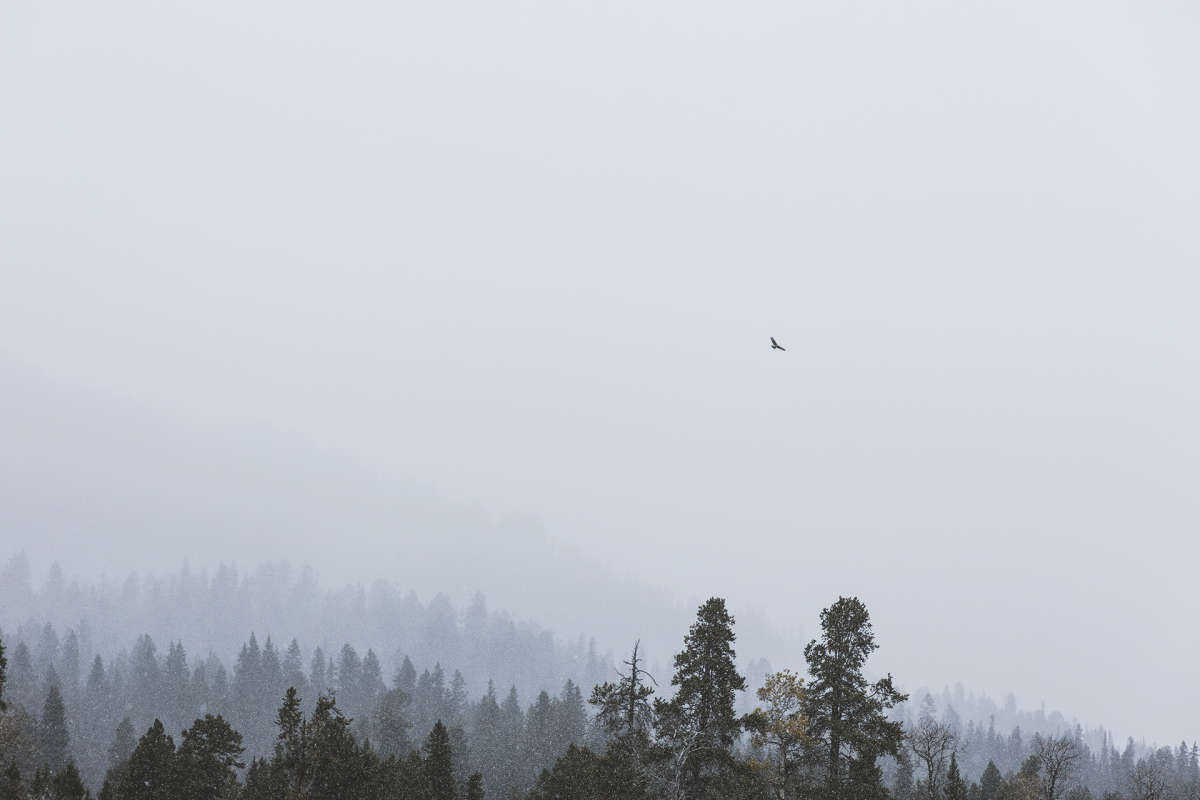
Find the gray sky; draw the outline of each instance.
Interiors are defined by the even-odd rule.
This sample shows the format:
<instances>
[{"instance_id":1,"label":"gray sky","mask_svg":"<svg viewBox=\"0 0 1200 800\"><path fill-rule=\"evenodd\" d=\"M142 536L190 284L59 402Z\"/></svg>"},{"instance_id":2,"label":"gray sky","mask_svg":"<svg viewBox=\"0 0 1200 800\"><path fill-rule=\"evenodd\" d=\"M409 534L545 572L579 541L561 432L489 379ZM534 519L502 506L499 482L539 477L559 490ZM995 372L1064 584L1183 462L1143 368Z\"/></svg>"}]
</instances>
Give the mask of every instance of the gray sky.
<instances>
[{"instance_id":1,"label":"gray sky","mask_svg":"<svg viewBox=\"0 0 1200 800\"><path fill-rule=\"evenodd\" d=\"M878 662L910 687L960 681L1163 741L1196 736L1195 540L1200 257L1200 109L1195 100L1200 18L1190 3L578 2L317 3L306 0L6 1L0 8L0 352L11 446L0 456L10 540L34 553L95 566L204 555L196 540L136 545L146 529L206 521L240 531L243 553L270 556L284 539L253 501L297 469L319 487L325 458L357 465L386 488L308 496L332 517L412 486L495 519L534 519L555 543L686 600L718 593L810 634L820 607L850 592L869 602L883 646ZM366 553L329 562L362 579L388 567ZM330 539L290 536L286 543L304 558L322 558ZM103 553L88 525L105 515ZM399 533L373 528L381 547ZM220 488L243 492L222 506Z\"/></svg>"}]
</instances>

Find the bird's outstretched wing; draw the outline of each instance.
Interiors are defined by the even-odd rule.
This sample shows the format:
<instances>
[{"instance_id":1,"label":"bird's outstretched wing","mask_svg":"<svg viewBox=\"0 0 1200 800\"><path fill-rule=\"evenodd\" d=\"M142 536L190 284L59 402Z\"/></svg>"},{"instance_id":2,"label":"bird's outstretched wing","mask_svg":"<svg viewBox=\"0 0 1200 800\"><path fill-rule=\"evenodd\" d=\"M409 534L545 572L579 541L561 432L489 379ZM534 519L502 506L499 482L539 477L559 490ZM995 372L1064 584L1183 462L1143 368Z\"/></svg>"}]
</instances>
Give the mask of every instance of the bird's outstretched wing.
<instances>
[{"instance_id":1,"label":"bird's outstretched wing","mask_svg":"<svg viewBox=\"0 0 1200 800\"><path fill-rule=\"evenodd\" d=\"M786 349L777 343L774 337L770 337L771 343L773 349L778 349L782 351L786 351Z\"/></svg>"}]
</instances>

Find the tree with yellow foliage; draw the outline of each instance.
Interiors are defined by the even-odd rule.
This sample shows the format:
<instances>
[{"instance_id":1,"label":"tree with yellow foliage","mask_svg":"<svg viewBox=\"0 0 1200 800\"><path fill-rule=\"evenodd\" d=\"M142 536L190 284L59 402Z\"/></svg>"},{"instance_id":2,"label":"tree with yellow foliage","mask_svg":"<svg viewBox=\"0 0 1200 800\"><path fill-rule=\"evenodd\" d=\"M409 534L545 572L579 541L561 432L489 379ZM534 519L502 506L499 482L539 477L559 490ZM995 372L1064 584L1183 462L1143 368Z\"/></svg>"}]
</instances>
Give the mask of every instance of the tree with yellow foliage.
<instances>
[{"instance_id":1,"label":"tree with yellow foliage","mask_svg":"<svg viewBox=\"0 0 1200 800\"><path fill-rule=\"evenodd\" d=\"M803 749L807 742L806 730L809 723L803 711L805 700L804 679L787 669L766 675L765 684L755 692L763 705L744 717L743 724L750 733L753 747L769 749L769 761L755 764L766 773L765 777L777 800L784 800L795 795Z\"/></svg>"}]
</instances>

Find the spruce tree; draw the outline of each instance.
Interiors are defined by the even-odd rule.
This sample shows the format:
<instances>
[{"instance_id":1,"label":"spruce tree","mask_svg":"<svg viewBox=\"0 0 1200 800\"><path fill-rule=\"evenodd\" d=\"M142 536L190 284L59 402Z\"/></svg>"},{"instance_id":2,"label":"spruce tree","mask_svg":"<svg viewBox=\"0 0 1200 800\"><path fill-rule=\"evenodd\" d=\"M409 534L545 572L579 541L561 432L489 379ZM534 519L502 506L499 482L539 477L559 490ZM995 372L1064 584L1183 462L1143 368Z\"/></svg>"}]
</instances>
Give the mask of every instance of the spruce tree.
<instances>
[{"instance_id":1,"label":"spruce tree","mask_svg":"<svg viewBox=\"0 0 1200 800\"><path fill-rule=\"evenodd\" d=\"M151 637L146 633L138 638L131 655L132 686L135 714L140 719L150 718L161 713L161 670L156 653L156 647Z\"/></svg>"},{"instance_id":2,"label":"spruce tree","mask_svg":"<svg viewBox=\"0 0 1200 800\"><path fill-rule=\"evenodd\" d=\"M572 744L563 756L556 761L552 768L542 771L533 788L528 794L528 800L602 800L614 800L615 795L601 792L600 777L601 763L595 754L587 748L578 748Z\"/></svg>"},{"instance_id":3,"label":"spruce tree","mask_svg":"<svg viewBox=\"0 0 1200 800\"><path fill-rule=\"evenodd\" d=\"M812 641L804 648L811 678L806 697L806 713L809 720L809 740L815 761L819 764L824 795L829 800L861 800L885 795L876 761L883 755L897 756L903 740L902 724L888 719L884 712L908 698L893 687L891 675L869 685L861 672L866 660L877 648L867 609L857 598L842 598L821 613L822 639Z\"/></svg>"},{"instance_id":4,"label":"spruce tree","mask_svg":"<svg viewBox=\"0 0 1200 800\"><path fill-rule=\"evenodd\" d=\"M487 775L490 781L496 781L503 771L504 767L501 739L503 732L502 712L497 701L493 682L489 680L487 691L477 705L472 734L472 768L480 770Z\"/></svg>"},{"instance_id":5,"label":"spruce tree","mask_svg":"<svg viewBox=\"0 0 1200 800\"><path fill-rule=\"evenodd\" d=\"M331 688L332 676L327 674L325 654L321 648L317 647L314 651L310 667L310 682L314 691L319 694L326 692Z\"/></svg>"},{"instance_id":6,"label":"spruce tree","mask_svg":"<svg viewBox=\"0 0 1200 800\"><path fill-rule=\"evenodd\" d=\"M53 773L64 767L69 759L69 733L66 725L65 708L58 686L53 683L49 688L43 707L42 717L38 729L38 744L42 760Z\"/></svg>"},{"instance_id":7,"label":"spruce tree","mask_svg":"<svg viewBox=\"0 0 1200 800\"><path fill-rule=\"evenodd\" d=\"M0 797L4 800L20 800L25 797L25 790L20 771L15 761L11 761L0 779Z\"/></svg>"},{"instance_id":8,"label":"spruce tree","mask_svg":"<svg viewBox=\"0 0 1200 800\"><path fill-rule=\"evenodd\" d=\"M386 686L382 677L382 669L378 658L372 649L368 649L363 661L360 677L360 690L363 696L362 700L364 709L375 707L386 690Z\"/></svg>"},{"instance_id":9,"label":"spruce tree","mask_svg":"<svg viewBox=\"0 0 1200 800\"><path fill-rule=\"evenodd\" d=\"M268 636L264 645L260 665L259 708L269 709L286 687L284 683L283 670L278 651L275 647L270 636Z\"/></svg>"},{"instance_id":10,"label":"spruce tree","mask_svg":"<svg viewBox=\"0 0 1200 800\"><path fill-rule=\"evenodd\" d=\"M385 757L391 755L399 757L405 755L410 748L409 729L412 727L405 714L409 701L408 694L397 688L385 691L379 703L377 715L379 738L379 753Z\"/></svg>"},{"instance_id":11,"label":"spruce tree","mask_svg":"<svg viewBox=\"0 0 1200 800\"><path fill-rule=\"evenodd\" d=\"M555 742L556 756L564 752L570 744L582 744L586 730L587 714L580 688L568 678L555 705Z\"/></svg>"},{"instance_id":12,"label":"spruce tree","mask_svg":"<svg viewBox=\"0 0 1200 800\"><path fill-rule=\"evenodd\" d=\"M351 722L339 709L333 696L323 695L318 698L316 706L306 728L306 757L311 773L311 790L310 797L314 800L332 800L354 794L358 755L353 738L349 730Z\"/></svg>"},{"instance_id":13,"label":"spruce tree","mask_svg":"<svg viewBox=\"0 0 1200 800\"><path fill-rule=\"evenodd\" d=\"M897 758L896 776L893 788L893 794L896 800L911 800L915 797L914 774L913 762L907 752L902 750Z\"/></svg>"},{"instance_id":14,"label":"spruce tree","mask_svg":"<svg viewBox=\"0 0 1200 800\"><path fill-rule=\"evenodd\" d=\"M30 793L32 797L39 800L51 797L52 785L52 774L46 765L42 765L36 769L32 780L30 784Z\"/></svg>"},{"instance_id":15,"label":"spruce tree","mask_svg":"<svg viewBox=\"0 0 1200 800\"><path fill-rule=\"evenodd\" d=\"M498 785L490 787L496 796L507 797L513 790L522 790L529 788L524 783L524 772L520 763L520 753L525 723L524 714L520 706L518 693L515 684L510 690L501 706L500 728L501 732L495 752L500 768L496 773Z\"/></svg>"},{"instance_id":16,"label":"spruce tree","mask_svg":"<svg viewBox=\"0 0 1200 800\"><path fill-rule=\"evenodd\" d=\"M434 725L423 748L424 754L424 771L430 800L455 800L456 790L453 769L453 757L449 734L440 719Z\"/></svg>"},{"instance_id":17,"label":"spruce tree","mask_svg":"<svg viewBox=\"0 0 1200 800\"><path fill-rule=\"evenodd\" d=\"M393 679L393 686L403 691L411 698L416 688L417 674L414 665L407 655L405 656L400 667L397 670Z\"/></svg>"},{"instance_id":18,"label":"spruce tree","mask_svg":"<svg viewBox=\"0 0 1200 800\"><path fill-rule=\"evenodd\" d=\"M285 798L304 798L303 793L293 791L283 776L277 758L270 763L260 757L252 760L247 770L240 800L281 800Z\"/></svg>"},{"instance_id":19,"label":"spruce tree","mask_svg":"<svg viewBox=\"0 0 1200 800\"><path fill-rule=\"evenodd\" d=\"M275 757L275 764L280 767L286 777L286 781L291 791L299 796L307 785L306 776L307 757L306 750L306 727L304 717L300 707L300 699L294 687L289 687L277 713L275 724L279 731L276 738Z\"/></svg>"},{"instance_id":20,"label":"spruce tree","mask_svg":"<svg viewBox=\"0 0 1200 800\"><path fill-rule=\"evenodd\" d=\"M559 754L555 751L554 718L552 703L547 692L542 691L535 702L526 712L526 724L521 758L527 782L531 782L542 770L551 767Z\"/></svg>"},{"instance_id":21,"label":"spruce tree","mask_svg":"<svg viewBox=\"0 0 1200 800\"><path fill-rule=\"evenodd\" d=\"M18 640L12 654L12 660L7 676L7 702L27 710L35 710L38 692L37 687L37 680L29 649L25 642Z\"/></svg>"},{"instance_id":22,"label":"spruce tree","mask_svg":"<svg viewBox=\"0 0 1200 800\"><path fill-rule=\"evenodd\" d=\"M119 768L129 760L137 744L134 737L134 731L132 723L129 717L124 717L116 729L113 741L108 751L110 768Z\"/></svg>"},{"instance_id":23,"label":"spruce tree","mask_svg":"<svg viewBox=\"0 0 1200 800\"><path fill-rule=\"evenodd\" d=\"M956 752L952 752L946 778L944 795L947 800L967 800L967 786L963 780L957 763Z\"/></svg>"},{"instance_id":24,"label":"spruce tree","mask_svg":"<svg viewBox=\"0 0 1200 800\"><path fill-rule=\"evenodd\" d=\"M297 640L293 637L284 656L282 664L284 686L289 686L296 689L298 693L304 695L307 683L303 668L301 650Z\"/></svg>"},{"instance_id":25,"label":"spruce tree","mask_svg":"<svg viewBox=\"0 0 1200 800\"><path fill-rule=\"evenodd\" d=\"M70 760L65 766L54 774L51 784L54 800L83 800L90 797L74 762Z\"/></svg>"},{"instance_id":26,"label":"spruce tree","mask_svg":"<svg viewBox=\"0 0 1200 800\"><path fill-rule=\"evenodd\" d=\"M361 710L362 694L361 686L362 682L362 661L355 648L347 642L341 650L337 671L337 682L338 688L337 695L348 714L355 715Z\"/></svg>"}]
</instances>

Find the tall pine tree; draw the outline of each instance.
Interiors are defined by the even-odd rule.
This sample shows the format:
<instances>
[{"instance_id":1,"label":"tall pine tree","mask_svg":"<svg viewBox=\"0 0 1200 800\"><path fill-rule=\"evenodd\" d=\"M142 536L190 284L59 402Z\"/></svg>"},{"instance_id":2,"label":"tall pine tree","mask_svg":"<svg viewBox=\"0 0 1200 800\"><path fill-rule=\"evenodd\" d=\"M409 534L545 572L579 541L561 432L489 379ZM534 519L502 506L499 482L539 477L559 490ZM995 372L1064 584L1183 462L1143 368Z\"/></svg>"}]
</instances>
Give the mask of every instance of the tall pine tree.
<instances>
[{"instance_id":1,"label":"tall pine tree","mask_svg":"<svg viewBox=\"0 0 1200 800\"><path fill-rule=\"evenodd\" d=\"M734 618L730 615L722 598L711 598L699 608L696 620L684 640L684 649L675 656L675 674L671 683L679 689L672 700L658 702L659 717L665 722L662 731L671 742L678 761L682 761L681 788L687 798L701 798L728 773L732 763L732 747L741 730L741 723L734 710L735 693L745 690L745 679L738 673L734 660Z\"/></svg>"},{"instance_id":2,"label":"tall pine tree","mask_svg":"<svg viewBox=\"0 0 1200 800\"><path fill-rule=\"evenodd\" d=\"M841 597L830 607L823 610L820 617L822 636L806 645L805 654L811 678L806 697L806 713L809 720L809 742L820 769L823 796L829 800L865 800L886 796L876 760L883 755L897 756L903 740L902 723L889 720L884 712L908 698L893 687L891 675L869 685L861 672L866 660L877 648L868 612L864 604L856 598Z\"/></svg>"}]
</instances>

